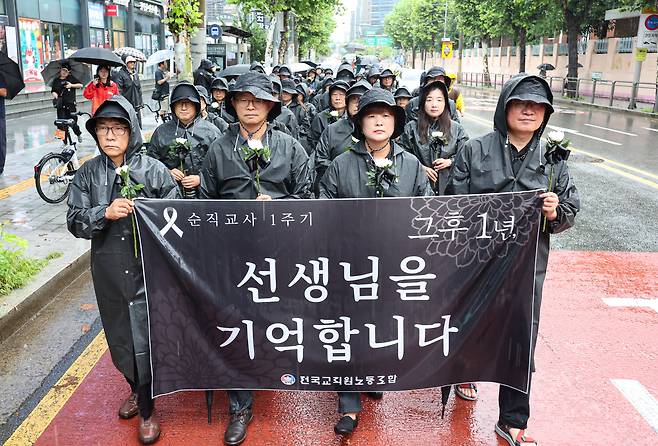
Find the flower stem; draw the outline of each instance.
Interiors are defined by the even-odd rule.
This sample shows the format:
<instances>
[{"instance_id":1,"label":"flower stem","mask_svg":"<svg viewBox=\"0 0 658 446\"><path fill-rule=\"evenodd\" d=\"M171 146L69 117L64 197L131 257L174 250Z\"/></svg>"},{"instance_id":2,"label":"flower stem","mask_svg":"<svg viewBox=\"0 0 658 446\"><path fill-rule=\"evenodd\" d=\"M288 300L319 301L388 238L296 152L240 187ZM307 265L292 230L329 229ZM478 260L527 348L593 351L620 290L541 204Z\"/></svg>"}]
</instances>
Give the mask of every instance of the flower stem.
<instances>
[{"instance_id":1,"label":"flower stem","mask_svg":"<svg viewBox=\"0 0 658 446\"><path fill-rule=\"evenodd\" d=\"M257 196L261 195L260 194L260 178L259 169L257 166L256 172L256 176L257 192Z\"/></svg>"},{"instance_id":2,"label":"flower stem","mask_svg":"<svg viewBox=\"0 0 658 446\"><path fill-rule=\"evenodd\" d=\"M551 169L550 173L549 178L548 192L552 192L552 185L554 170L554 166L555 165L551 164ZM547 218L545 215L544 218L542 230L544 233L546 230L547 222Z\"/></svg>"}]
</instances>

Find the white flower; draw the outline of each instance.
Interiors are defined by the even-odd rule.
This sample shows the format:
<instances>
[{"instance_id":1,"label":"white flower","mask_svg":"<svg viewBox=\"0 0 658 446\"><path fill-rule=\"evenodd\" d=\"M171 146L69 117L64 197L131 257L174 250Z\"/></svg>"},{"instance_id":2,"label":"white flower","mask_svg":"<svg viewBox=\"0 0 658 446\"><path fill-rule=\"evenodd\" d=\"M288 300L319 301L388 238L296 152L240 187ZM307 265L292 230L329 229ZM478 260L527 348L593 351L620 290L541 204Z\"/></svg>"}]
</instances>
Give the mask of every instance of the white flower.
<instances>
[{"instance_id":1,"label":"white flower","mask_svg":"<svg viewBox=\"0 0 658 446\"><path fill-rule=\"evenodd\" d=\"M217 102L213 102L211 105L212 108L216 109L220 107L220 104Z\"/></svg>"},{"instance_id":2,"label":"white flower","mask_svg":"<svg viewBox=\"0 0 658 446\"><path fill-rule=\"evenodd\" d=\"M555 131L551 131L548 135L548 139L556 143L560 143L564 140L565 136L564 132L556 130Z\"/></svg>"},{"instance_id":3,"label":"white flower","mask_svg":"<svg viewBox=\"0 0 658 446\"><path fill-rule=\"evenodd\" d=\"M433 131L431 134L432 138L439 138L443 137L443 132L439 131Z\"/></svg>"},{"instance_id":4,"label":"white flower","mask_svg":"<svg viewBox=\"0 0 658 446\"><path fill-rule=\"evenodd\" d=\"M374 160L375 164L378 168L385 169L390 168L393 164L391 160L387 158L375 158Z\"/></svg>"},{"instance_id":5,"label":"white flower","mask_svg":"<svg viewBox=\"0 0 658 446\"><path fill-rule=\"evenodd\" d=\"M339 116L339 112L337 110L333 110L330 112L330 116L338 118L337 117Z\"/></svg>"},{"instance_id":6,"label":"white flower","mask_svg":"<svg viewBox=\"0 0 658 446\"><path fill-rule=\"evenodd\" d=\"M184 138L177 138L176 137L175 142L182 145L187 143L187 140Z\"/></svg>"},{"instance_id":7,"label":"white flower","mask_svg":"<svg viewBox=\"0 0 658 446\"><path fill-rule=\"evenodd\" d=\"M127 165L123 165L123 166L116 168L115 171L117 175L121 175L123 173L127 173L128 171L128 167Z\"/></svg>"},{"instance_id":8,"label":"white flower","mask_svg":"<svg viewBox=\"0 0 658 446\"><path fill-rule=\"evenodd\" d=\"M259 140L253 139L249 139L247 142L249 147L254 150L258 150L263 148L263 145L261 141Z\"/></svg>"},{"instance_id":9,"label":"white flower","mask_svg":"<svg viewBox=\"0 0 658 446\"><path fill-rule=\"evenodd\" d=\"M358 139L353 136L352 135L352 140L354 143L358 143L359 141L359 139Z\"/></svg>"}]
</instances>

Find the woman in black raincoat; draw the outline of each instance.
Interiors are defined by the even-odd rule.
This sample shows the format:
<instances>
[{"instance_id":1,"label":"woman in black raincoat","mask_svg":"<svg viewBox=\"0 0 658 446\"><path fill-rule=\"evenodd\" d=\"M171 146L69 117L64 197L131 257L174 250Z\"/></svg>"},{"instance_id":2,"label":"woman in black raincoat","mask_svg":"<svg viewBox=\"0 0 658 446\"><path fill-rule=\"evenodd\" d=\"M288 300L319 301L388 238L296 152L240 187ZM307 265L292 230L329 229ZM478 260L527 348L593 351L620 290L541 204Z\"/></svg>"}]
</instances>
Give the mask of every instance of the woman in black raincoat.
<instances>
[{"instance_id":1,"label":"woman in black raincoat","mask_svg":"<svg viewBox=\"0 0 658 446\"><path fill-rule=\"evenodd\" d=\"M332 199L337 198L360 198L426 196L432 192L422 166L416 158L402 149L394 141L402 132L405 120L403 108L397 106L391 93L382 89L375 88L365 92L360 98L358 110L354 117L354 131L352 135L359 140L352 149L338 156L331 164L322 179L320 185L320 198ZM338 435L350 435L358 425L358 414L361 410L361 396L359 392L339 392L339 413L343 414L333 429ZM376 399L383 397L381 392L370 392L370 396ZM373 184L368 177L371 170L378 179Z\"/></svg>"},{"instance_id":2,"label":"woman in black raincoat","mask_svg":"<svg viewBox=\"0 0 658 446\"><path fill-rule=\"evenodd\" d=\"M419 98L419 107L418 120L407 123L399 142L407 151L415 155L423 165L434 190L437 195L443 195L445 190L451 166L455 156L464 146L468 140L468 136L460 124L451 120L448 105L448 94L447 87L441 82L433 82L422 88Z\"/></svg>"},{"instance_id":3,"label":"woman in black raincoat","mask_svg":"<svg viewBox=\"0 0 658 446\"><path fill-rule=\"evenodd\" d=\"M394 96L397 105L403 108L405 108L413 97L412 95L406 87L401 87L395 90Z\"/></svg>"},{"instance_id":4,"label":"woman in black raincoat","mask_svg":"<svg viewBox=\"0 0 658 446\"><path fill-rule=\"evenodd\" d=\"M380 88L393 92L395 84L396 79L396 75L389 69L384 69L379 75L379 82Z\"/></svg>"},{"instance_id":5,"label":"woman in black raincoat","mask_svg":"<svg viewBox=\"0 0 658 446\"><path fill-rule=\"evenodd\" d=\"M172 115L172 119L160 125L153 133L147 154L161 161L169 168L174 179L180 183L185 198L197 198L200 182L200 171L208 149L213 142L221 136L221 132L212 124L201 117L201 98L195 86L187 82L181 82L171 91L170 100Z\"/></svg>"},{"instance_id":6,"label":"woman in black raincoat","mask_svg":"<svg viewBox=\"0 0 658 446\"><path fill-rule=\"evenodd\" d=\"M359 101L361 96L373 87L366 80L358 82L348 89L346 96L347 106L347 119L340 119L336 122L328 126L322 134L316 147L315 156L315 176L318 183L333 160L340 155L351 148L358 141L353 135L355 128L355 117L359 108Z\"/></svg>"},{"instance_id":7,"label":"woman in black raincoat","mask_svg":"<svg viewBox=\"0 0 658 446\"><path fill-rule=\"evenodd\" d=\"M228 129L228 123L217 114L211 114L208 108L210 103L211 103L209 95L206 89L203 86L197 85L195 87L200 96L201 113L201 117L212 124L222 133Z\"/></svg>"},{"instance_id":8,"label":"woman in black raincoat","mask_svg":"<svg viewBox=\"0 0 658 446\"><path fill-rule=\"evenodd\" d=\"M229 124L233 122L235 118L226 112L224 100L229 89L229 86L226 79L220 77L213 80L210 91L212 97L208 109L209 113L218 115Z\"/></svg>"},{"instance_id":9,"label":"woman in black raincoat","mask_svg":"<svg viewBox=\"0 0 658 446\"><path fill-rule=\"evenodd\" d=\"M334 79L330 77L325 77L321 83L319 89L315 93L311 101L311 102L319 113L330 107L330 103L329 89L333 83Z\"/></svg>"},{"instance_id":10,"label":"woman in black raincoat","mask_svg":"<svg viewBox=\"0 0 658 446\"><path fill-rule=\"evenodd\" d=\"M132 183L145 185L137 195L150 198L180 198L176 184L166 167L158 161L141 154L142 139L137 116L131 104L123 97L118 95L106 100L86 124L87 129L97 142L101 154L80 166L72 183L68 202L67 227L75 237L91 240L91 273L102 322L113 363L130 384L131 394L118 411L121 418L130 418L140 414L139 439L146 444L156 441L160 432L159 424L153 412L150 384L151 380L146 301L142 268L131 220L133 202L121 197L122 179L115 169L125 168Z\"/></svg>"},{"instance_id":11,"label":"woman in black raincoat","mask_svg":"<svg viewBox=\"0 0 658 446\"><path fill-rule=\"evenodd\" d=\"M311 127L311 131L309 137L309 141L312 147L316 146L322 134L329 125L338 121L346 117L346 93L349 88L349 84L344 81L337 80L329 87L330 107L318 113L312 122Z\"/></svg>"},{"instance_id":12,"label":"woman in black raincoat","mask_svg":"<svg viewBox=\"0 0 658 446\"><path fill-rule=\"evenodd\" d=\"M289 108L282 104L281 107L281 111L275 119L275 124L277 129L292 136L294 139L298 139L298 123L294 114ZM282 82L275 76L270 78L272 82L275 94L275 95L280 96L282 89ZM288 90L296 93L294 87ZM287 68L283 65L282 69ZM294 82L290 81L294 84Z\"/></svg>"},{"instance_id":13,"label":"woman in black raincoat","mask_svg":"<svg viewBox=\"0 0 658 446\"><path fill-rule=\"evenodd\" d=\"M503 86L494 117L494 131L469 141L462 151L457 154L446 190L446 194L475 194L520 191L543 189L549 191L539 196L543 199L542 212L542 229L539 239L536 266L531 355L534 372L534 351L537 339L542 293L550 247L550 235L562 232L573 226L580 204L579 195L564 157L547 155L547 145L541 139L553 109L553 96L546 81L536 76L522 74L512 78ZM511 445L537 445L535 441L525 434L530 409L529 395L506 386L499 386L499 418L495 428L497 433ZM555 139L560 139L560 135L551 136Z\"/></svg>"},{"instance_id":14,"label":"woman in black raincoat","mask_svg":"<svg viewBox=\"0 0 658 446\"><path fill-rule=\"evenodd\" d=\"M210 147L202 172L201 197L212 199L249 199L266 200L292 198L309 198L310 185L307 155L303 147L289 135L274 129L271 123L280 112L281 104L274 94L271 80L261 73L249 72L239 77L227 97L227 110L236 116L238 122L230 125L229 130ZM252 392L244 390L228 391L231 418L225 433L224 442L235 445L241 443L246 437L247 427L252 419Z\"/></svg>"},{"instance_id":15,"label":"woman in black raincoat","mask_svg":"<svg viewBox=\"0 0 658 446\"><path fill-rule=\"evenodd\" d=\"M296 85L290 80L282 81L283 89L280 97L282 102L295 116L298 126L298 140L306 150L307 154L311 153L313 149L310 144L308 138L310 131L311 123L317 112L313 105L305 101L308 94L308 87L304 84ZM294 86L294 94L292 92Z\"/></svg>"},{"instance_id":16,"label":"woman in black raincoat","mask_svg":"<svg viewBox=\"0 0 658 446\"><path fill-rule=\"evenodd\" d=\"M452 80L446 72L444 68L436 66L432 67L421 75L421 79L420 88L421 88L433 82L443 82L449 90ZM418 119L419 105L419 97L417 96L412 98L405 109L407 122ZM454 101L450 100L448 101L452 121L461 122L461 120L456 108Z\"/></svg>"}]
</instances>

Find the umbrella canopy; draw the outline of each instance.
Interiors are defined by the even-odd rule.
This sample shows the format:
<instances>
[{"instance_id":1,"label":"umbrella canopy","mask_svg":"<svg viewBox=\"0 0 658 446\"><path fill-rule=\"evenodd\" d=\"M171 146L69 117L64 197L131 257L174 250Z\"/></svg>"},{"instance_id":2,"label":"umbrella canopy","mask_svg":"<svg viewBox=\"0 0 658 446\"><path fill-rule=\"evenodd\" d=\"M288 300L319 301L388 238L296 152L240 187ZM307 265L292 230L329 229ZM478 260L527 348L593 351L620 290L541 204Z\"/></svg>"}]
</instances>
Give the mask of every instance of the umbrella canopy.
<instances>
[{"instance_id":1,"label":"umbrella canopy","mask_svg":"<svg viewBox=\"0 0 658 446\"><path fill-rule=\"evenodd\" d=\"M146 61L145 66L150 66L159 64L161 62L169 60L173 58L175 54L173 50L163 49L165 50L160 50L149 56Z\"/></svg>"},{"instance_id":2,"label":"umbrella canopy","mask_svg":"<svg viewBox=\"0 0 658 446\"><path fill-rule=\"evenodd\" d=\"M53 80L59 76L60 71L62 64L66 64L70 66L70 74L82 83L86 84L91 80L89 67L83 63L74 60L63 59L52 61L47 64L45 68L41 71L41 75L48 86L52 85Z\"/></svg>"},{"instance_id":3,"label":"umbrella canopy","mask_svg":"<svg viewBox=\"0 0 658 446\"><path fill-rule=\"evenodd\" d=\"M93 47L86 48L83 48L70 55L68 59L91 64L98 65L114 66L116 67L125 65L124 64L120 57L108 49Z\"/></svg>"},{"instance_id":4,"label":"umbrella canopy","mask_svg":"<svg viewBox=\"0 0 658 446\"><path fill-rule=\"evenodd\" d=\"M300 62L302 63L295 63L288 65L289 67L293 73L306 72L314 68L313 66L306 63L304 62Z\"/></svg>"},{"instance_id":5,"label":"umbrella canopy","mask_svg":"<svg viewBox=\"0 0 658 446\"><path fill-rule=\"evenodd\" d=\"M577 63L577 67L580 68L584 67L583 66L581 63ZM565 67L568 68L569 68L569 64Z\"/></svg>"},{"instance_id":6,"label":"umbrella canopy","mask_svg":"<svg viewBox=\"0 0 658 446\"><path fill-rule=\"evenodd\" d=\"M356 51L365 50L366 48L365 46L359 43L354 42L347 44L344 48L348 51Z\"/></svg>"},{"instance_id":7,"label":"umbrella canopy","mask_svg":"<svg viewBox=\"0 0 658 446\"><path fill-rule=\"evenodd\" d=\"M309 65L314 68L316 68L320 65L319 64L309 60L304 60L299 62Z\"/></svg>"},{"instance_id":8,"label":"umbrella canopy","mask_svg":"<svg viewBox=\"0 0 658 446\"><path fill-rule=\"evenodd\" d=\"M551 64L545 63L538 65L537 69L546 71L555 70L555 67Z\"/></svg>"},{"instance_id":9,"label":"umbrella canopy","mask_svg":"<svg viewBox=\"0 0 658 446\"><path fill-rule=\"evenodd\" d=\"M236 65L228 66L216 75L218 77L223 77L228 79L237 77L243 74L248 72L250 68L250 64L238 64Z\"/></svg>"},{"instance_id":10,"label":"umbrella canopy","mask_svg":"<svg viewBox=\"0 0 658 446\"><path fill-rule=\"evenodd\" d=\"M122 58L124 58L127 56L132 56L136 59L141 62L145 62L147 59L144 53L141 51L131 47L123 47L115 50L113 52Z\"/></svg>"},{"instance_id":11,"label":"umbrella canopy","mask_svg":"<svg viewBox=\"0 0 658 446\"><path fill-rule=\"evenodd\" d=\"M4 78L7 90L7 95L6 99L10 100L14 98L25 86L22 75L18 66L15 62L2 52L0 50L0 72Z\"/></svg>"}]
</instances>

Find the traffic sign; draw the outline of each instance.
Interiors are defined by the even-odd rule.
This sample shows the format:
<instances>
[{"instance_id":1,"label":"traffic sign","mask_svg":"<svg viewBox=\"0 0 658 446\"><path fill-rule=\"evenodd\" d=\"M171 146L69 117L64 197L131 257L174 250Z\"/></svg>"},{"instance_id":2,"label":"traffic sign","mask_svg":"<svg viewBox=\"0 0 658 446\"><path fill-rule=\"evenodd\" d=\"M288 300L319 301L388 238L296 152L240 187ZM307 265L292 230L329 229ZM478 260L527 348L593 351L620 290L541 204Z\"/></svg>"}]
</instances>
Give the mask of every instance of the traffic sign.
<instances>
[{"instance_id":1,"label":"traffic sign","mask_svg":"<svg viewBox=\"0 0 658 446\"><path fill-rule=\"evenodd\" d=\"M217 39L221 37L222 33L222 31L221 26L217 24L213 24L208 26L208 35L213 38Z\"/></svg>"},{"instance_id":2,"label":"traffic sign","mask_svg":"<svg viewBox=\"0 0 658 446\"><path fill-rule=\"evenodd\" d=\"M637 43L637 48L644 48L651 52L656 52L658 49L658 14L654 13L641 14L639 21Z\"/></svg>"},{"instance_id":3,"label":"traffic sign","mask_svg":"<svg viewBox=\"0 0 658 446\"><path fill-rule=\"evenodd\" d=\"M643 62L646 61L648 50L645 48L636 48L635 59L635 60L639 62Z\"/></svg>"},{"instance_id":4,"label":"traffic sign","mask_svg":"<svg viewBox=\"0 0 658 446\"><path fill-rule=\"evenodd\" d=\"M453 43L449 40L443 40L441 44L441 57L444 59L451 59L453 54Z\"/></svg>"}]
</instances>

